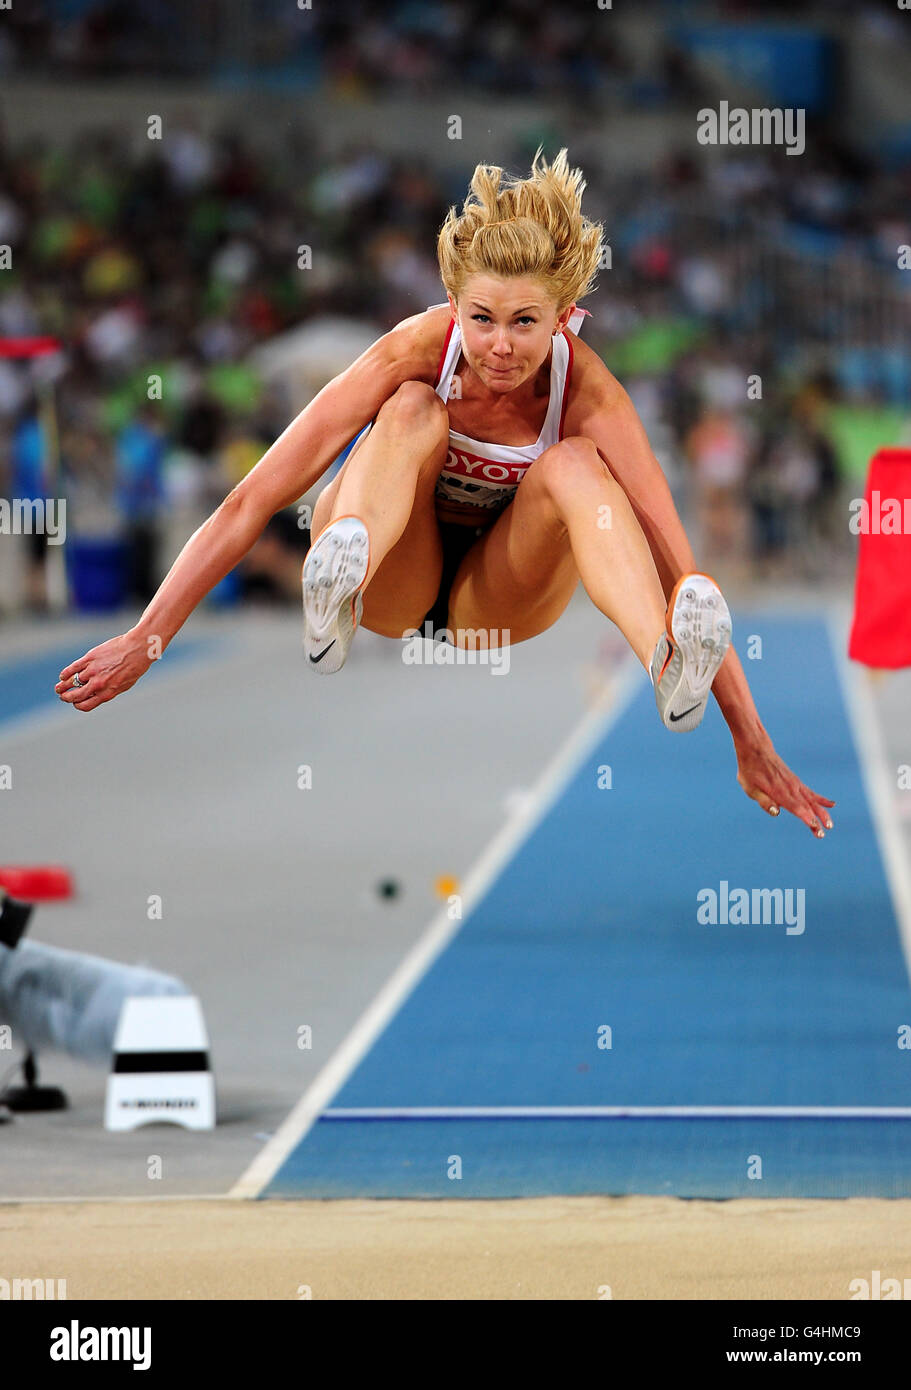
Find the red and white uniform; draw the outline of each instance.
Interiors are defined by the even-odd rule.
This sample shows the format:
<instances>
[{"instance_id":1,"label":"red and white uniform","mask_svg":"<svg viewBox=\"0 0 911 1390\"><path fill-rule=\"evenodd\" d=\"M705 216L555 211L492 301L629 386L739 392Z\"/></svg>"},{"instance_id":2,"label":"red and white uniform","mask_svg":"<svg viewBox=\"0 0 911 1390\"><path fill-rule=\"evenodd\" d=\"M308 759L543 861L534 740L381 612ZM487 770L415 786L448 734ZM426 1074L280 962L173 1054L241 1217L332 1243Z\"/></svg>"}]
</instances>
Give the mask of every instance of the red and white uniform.
<instances>
[{"instance_id":1,"label":"red and white uniform","mask_svg":"<svg viewBox=\"0 0 911 1390\"><path fill-rule=\"evenodd\" d=\"M549 406L538 440L526 446L511 446L476 440L450 429L448 460L438 479L435 491L437 509L443 519L450 513L477 520L478 525L489 523L509 503L529 466L546 449L562 438L573 356L571 340L565 331L553 337L552 344ZM436 392L445 403L449 402L452 383L461 353L461 331L453 318L446 335L437 372ZM589 310L575 308L567 327L577 334Z\"/></svg>"}]
</instances>

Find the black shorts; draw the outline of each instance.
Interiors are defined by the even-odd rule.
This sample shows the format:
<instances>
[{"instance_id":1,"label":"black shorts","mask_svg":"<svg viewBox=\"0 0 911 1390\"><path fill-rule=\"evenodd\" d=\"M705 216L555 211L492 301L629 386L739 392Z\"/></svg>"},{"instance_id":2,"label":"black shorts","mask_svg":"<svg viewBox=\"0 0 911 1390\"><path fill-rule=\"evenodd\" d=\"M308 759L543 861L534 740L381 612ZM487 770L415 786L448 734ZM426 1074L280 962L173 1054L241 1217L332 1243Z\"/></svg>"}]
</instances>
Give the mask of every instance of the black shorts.
<instances>
[{"instance_id":1,"label":"black shorts","mask_svg":"<svg viewBox=\"0 0 911 1390\"><path fill-rule=\"evenodd\" d=\"M424 618L424 624L431 623L433 632L447 628L449 602L451 587L463 559L479 537L488 530L489 526L464 525L450 522L438 521L443 555L442 573L436 599Z\"/></svg>"}]
</instances>

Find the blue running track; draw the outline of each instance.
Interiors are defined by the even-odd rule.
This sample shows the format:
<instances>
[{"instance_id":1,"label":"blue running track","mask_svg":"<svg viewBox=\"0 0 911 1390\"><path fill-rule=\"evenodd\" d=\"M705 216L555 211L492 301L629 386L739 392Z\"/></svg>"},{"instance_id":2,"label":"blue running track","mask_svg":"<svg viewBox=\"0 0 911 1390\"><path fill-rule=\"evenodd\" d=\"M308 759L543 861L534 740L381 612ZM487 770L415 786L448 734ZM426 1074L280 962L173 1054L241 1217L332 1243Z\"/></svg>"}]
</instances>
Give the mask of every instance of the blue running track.
<instances>
[{"instance_id":1,"label":"blue running track","mask_svg":"<svg viewBox=\"0 0 911 1390\"><path fill-rule=\"evenodd\" d=\"M902 1027L911 1024L911 993L897 922L826 627L820 619L750 616L749 631L763 636L762 660L744 662L761 715L783 758L811 788L836 799L835 829L820 843L790 815L769 819L738 789L731 737L713 701L699 731L677 737L661 728L648 680L480 901L340 1091L260 1195L267 1197L511 1197L553 1194L671 1194L683 1197L911 1196L911 1117L841 1118L813 1112L837 1106L911 1110L911 1053L899 1046ZM798 1107L795 1116L459 1116L462 1107L715 1107ZM779 889L791 923L758 904L746 924L698 921L699 901L727 889ZM409 1114L420 1107L442 1107L442 1119ZM607 765L611 786L599 788L599 768Z\"/></svg>"}]
</instances>

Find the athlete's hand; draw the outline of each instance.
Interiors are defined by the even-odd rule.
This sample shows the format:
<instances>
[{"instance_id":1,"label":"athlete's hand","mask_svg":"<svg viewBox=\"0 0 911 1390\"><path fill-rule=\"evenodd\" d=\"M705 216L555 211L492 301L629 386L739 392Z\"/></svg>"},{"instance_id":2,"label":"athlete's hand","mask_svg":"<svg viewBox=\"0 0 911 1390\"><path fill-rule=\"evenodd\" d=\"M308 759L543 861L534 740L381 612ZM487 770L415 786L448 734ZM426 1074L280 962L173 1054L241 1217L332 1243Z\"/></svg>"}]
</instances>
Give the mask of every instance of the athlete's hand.
<instances>
[{"instance_id":1,"label":"athlete's hand","mask_svg":"<svg viewBox=\"0 0 911 1390\"><path fill-rule=\"evenodd\" d=\"M775 751L770 739L735 742L738 764L737 781L744 791L771 815L777 816L782 808L789 811L810 828L816 837L823 838L825 830L833 828L833 823L827 809L837 803L812 791L792 772Z\"/></svg>"},{"instance_id":2,"label":"athlete's hand","mask_svg":"<svg viewBox=\"0 0 911 1390\"><path fill-rule=\"evenodd\" d=\"M132 632L127 632L95 647L63 669L55 689L60 699L86 713L132 687L151 664L146 641ZM72 677L78 673L82 685L76 687L72 686Z\"/></svg>"}]
</instances>

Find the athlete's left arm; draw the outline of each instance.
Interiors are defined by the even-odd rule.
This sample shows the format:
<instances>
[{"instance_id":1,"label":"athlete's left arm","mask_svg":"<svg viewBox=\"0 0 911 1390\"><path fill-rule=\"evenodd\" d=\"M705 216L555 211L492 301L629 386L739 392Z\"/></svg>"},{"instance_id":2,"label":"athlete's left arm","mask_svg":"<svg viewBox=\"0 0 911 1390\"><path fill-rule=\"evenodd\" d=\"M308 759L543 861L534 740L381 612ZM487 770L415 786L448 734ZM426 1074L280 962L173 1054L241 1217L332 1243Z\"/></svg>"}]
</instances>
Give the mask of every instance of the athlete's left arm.
<instances>
[{"instance_id":1,"label":"athlete's left arm","mask_svg":"<svg viewBox=\"0 0 911 1390\"><path fill-rule=\"evenodd\" d=\"M648 542L666 598L681 575L699 569L664 475L630 396L589 347L574 340L577 356L583 359L564 421L564 436L577 435L593 440L606 466L627 495ZM740 661L732 644L711 687L732 735L738 762L738 782L746 793L773 816L783 807L807 825L819 838L833 825L827 809L836 803L808 789L779 757L757 711Z\"/></svg>"}]
</instances>

